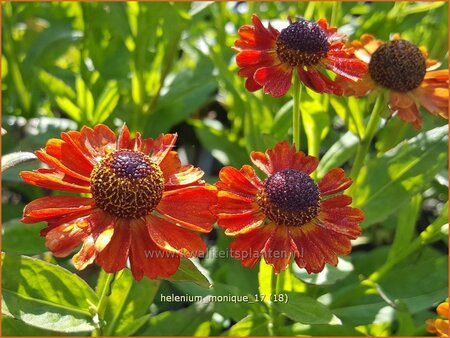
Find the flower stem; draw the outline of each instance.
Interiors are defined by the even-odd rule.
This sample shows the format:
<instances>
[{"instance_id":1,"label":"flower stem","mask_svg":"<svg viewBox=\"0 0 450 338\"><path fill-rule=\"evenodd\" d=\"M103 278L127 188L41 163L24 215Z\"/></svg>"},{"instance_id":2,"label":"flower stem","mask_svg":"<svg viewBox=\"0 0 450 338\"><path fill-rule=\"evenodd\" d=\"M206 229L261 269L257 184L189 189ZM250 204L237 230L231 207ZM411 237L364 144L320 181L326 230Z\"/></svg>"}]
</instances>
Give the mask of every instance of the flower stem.
<instances>
[{"instance_id":1,"label":"flower stem","mask_svg":"<svg viewBox=\"0 0 450 338\"><path fill-rule=\"evenodd\" d=\"M297 76L293 76L293 86L292 90L293 102L293 143L298 151L300 148L300 141L301 121L301 117L300 102L301 98L302 88L301 84Z\"/></svg>"},{"instance_id":2,"label":"flower stem","mask_svg":"<svg viewBox=\"0 0 450 338\"><path fill-rule=\"evenodd\" d=\"M109 297L111 295L112 291L112 283L114 282L116 275L116 273L108 273L106 279L103 289L101 293L97 307L97 314L99 318L100 322L100 327L95 332L94 336L99 336L103 335L103 320L106 308L108 303Z\"/></svg>"},{"instance_id":3,"label":"flower stem","mask_svg":"<svg viewBox=\"0 0 450 338\"><path fill-rule=\"evenodd\" d=\"M277 292L277 288L279 276L273 272L272 271L271 284L271 292L270 296L269 296L271 300L269 304L269 313L271 320L271 322L269 326L269 333L271 336L275 336L274 328L277 326L278 313L277 312L274 308L273 306L273 302L274 296Z\"/></svg>"},{"instance_id":4,"label":"flower stem","mask_svg":"<svg viewBox=\"0 0 450 338\"><path fill-rule=\"evenodd\" d=\"M351 175L353 182L356 182L368 151L373 138L377 130L380 119L380 113L383 108L384 102L385 102L383 94L380 94L376 99L365 133L358 146L357 153L352 168Z\"/></svg>"}]
</instances>

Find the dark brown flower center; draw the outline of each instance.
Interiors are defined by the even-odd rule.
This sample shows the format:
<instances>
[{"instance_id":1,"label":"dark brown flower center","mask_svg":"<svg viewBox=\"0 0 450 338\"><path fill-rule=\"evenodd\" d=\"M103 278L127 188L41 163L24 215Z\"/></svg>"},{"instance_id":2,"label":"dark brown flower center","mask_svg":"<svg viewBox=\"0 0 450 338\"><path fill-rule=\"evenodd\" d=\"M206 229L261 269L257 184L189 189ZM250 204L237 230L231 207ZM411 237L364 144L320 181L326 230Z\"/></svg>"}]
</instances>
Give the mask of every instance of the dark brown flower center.
<instances>
[{"instance_id":1,"label":"dark brown flower center","mask_svg":"<svg viewBox=\"0 0 450 338\"><path fill-rule=\"evenodd\" d=\"M150 159L150 157L140 152L128 150L119 150L104 157L94 168L90 176L91 187L91 191L97 207L118 217L130 219L144 216L152 212L161 199L164 189L164 181L163 174L159 166Z\"/></svg>"},{"instance_id":2,"label":"dark brown flower center","mask_svg":"<svg viewBox=\"0 0 450 338\"><path fill-rule=\"evenodd\" d=\"M426 60L418 47L408 41L402 40L393 40L381 45L373 54L369 66L369 73L371 77L375 82L384 87L399 92L406 92L417 88L423 81L426 71Z\"/></svg>"},{"instance_id":3,"label":"dark brown flower center","mask_svg":"<svg viewBox=\"0 0 450 338\"><path fill-rule=\"evenodd\" d=\"M276 41L276 48L277 54L281 61L288 64L293 67L315 65L319 63L321 59L326 57L329 47L328 37L326 33L317 23L302 19L300 19L296 22L291 24L286 28L282 30Z\"/></svg>"},{"instance_id":4,"label":"dark brown flower center","mask_svg":"<svg viewBox=\"0 0 450 338\"><path fill-rule=\"evenodd\" d=\"M263 188L260 189L257 195L256 201L269 219L279 225L296 226L300 226L307 223L317 216L320 210L320 193L317 185L309 175L300 171L291 169L287 169L276 173L268 178L264 183Z\"/></svg>"}]
</instances>

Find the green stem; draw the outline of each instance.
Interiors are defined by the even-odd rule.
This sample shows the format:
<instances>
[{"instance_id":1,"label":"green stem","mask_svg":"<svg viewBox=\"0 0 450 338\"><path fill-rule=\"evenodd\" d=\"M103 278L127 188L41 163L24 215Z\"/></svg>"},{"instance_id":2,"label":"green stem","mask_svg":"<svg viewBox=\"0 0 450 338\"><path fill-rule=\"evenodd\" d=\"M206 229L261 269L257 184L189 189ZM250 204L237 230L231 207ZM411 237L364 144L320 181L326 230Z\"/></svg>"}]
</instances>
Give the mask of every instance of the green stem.
<instances>
[{"instance_id":1,"label":"green stem","mask_svg":"<svg viewBox=\"0 0 450 338\"><path fill-rule=\"evenodd\" d=\"M380 113L383 108L384 102L385 104L384 95L380 93L375 102L366 130L365 134L358 146L356 156L352 168L351 175L353 182L356 182L371 144L373 138L377 130L380 119Z\"/></svg>"},{"instance_id":2,"label":"green stem","mask_svg":"<svg viewBox=\"0 0 450 338\"><path fill-rule=\"evenodd\" d=\"M103 320L106 308L108 304L109 298L112 292L112 283L114 282L116 275L116 273L110 273L108 274L107 275L106 280L101 293L97 307L97 314L99 318L100 322L100 326L95 332L94 330L93 336L102 336L103 334Z\"/></svg>"},{"instance_id":3,"label":"green stem","mask_svg":"<svg viewBox=\"0 0 450 338\"><path fill-rule=\"evenodd\" d=\"M331 26L337 26L338 22L338 18L340 18L341 6L341 2L339 1L334 1L333 4L331 16L330 23Z\"/></svg>"},{"instance_id":4,"label":"green stem","mask_svg":"<svg viewBox=\"0 0 450 338\"><path fill-rule=\"evenodd\" d=\"M275 336L274 328L275 328L277 324L278 314L276 310L274 309L273 304L273 300L269 303L269 313L271 320L271 322L269 326L269 333L271 336ZM273 295L277 293L278 280L279 275L277 275L273 272L272 271L271 284L271 290L270 299L273 299Z\"/></svg>"},{"instance_id":5,"label":"green stem","mask_svg":"<svg viewBox=\"0 0 450 338\"><path fill-rule=\"evenodd\" d=\"M302 88L300 81L295 75L294 77L292 90L293 102L293 142L297 150L301 149L300 148L300 142L301 122L301 115L300 104Z\"/></svg>"}]
</instances>

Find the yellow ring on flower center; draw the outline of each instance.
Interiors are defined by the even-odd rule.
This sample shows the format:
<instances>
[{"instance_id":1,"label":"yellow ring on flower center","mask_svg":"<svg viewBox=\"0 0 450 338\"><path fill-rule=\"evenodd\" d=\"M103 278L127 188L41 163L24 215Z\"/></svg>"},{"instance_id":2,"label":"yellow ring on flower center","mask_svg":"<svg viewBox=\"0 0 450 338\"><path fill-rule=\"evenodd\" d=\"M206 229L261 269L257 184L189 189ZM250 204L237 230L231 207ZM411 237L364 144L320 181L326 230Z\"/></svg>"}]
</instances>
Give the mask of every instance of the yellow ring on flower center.
<instances>
[{"instance_id":1,"label":"yellow ring on flower center","mask_svg":"<svg viewBox=\"0 0 450 338\"><path fill-rule=\"evenodd\" d=\"M161 200L164 189L164 180L163 173L159 166L151 160L149 156L137 151L125 150L119 150L106 156L100 160L94 168L90 176L91 187L91 191L97 207L120 218L133 219L139 218L151 213Z\"/></svg>"}]
</instances>

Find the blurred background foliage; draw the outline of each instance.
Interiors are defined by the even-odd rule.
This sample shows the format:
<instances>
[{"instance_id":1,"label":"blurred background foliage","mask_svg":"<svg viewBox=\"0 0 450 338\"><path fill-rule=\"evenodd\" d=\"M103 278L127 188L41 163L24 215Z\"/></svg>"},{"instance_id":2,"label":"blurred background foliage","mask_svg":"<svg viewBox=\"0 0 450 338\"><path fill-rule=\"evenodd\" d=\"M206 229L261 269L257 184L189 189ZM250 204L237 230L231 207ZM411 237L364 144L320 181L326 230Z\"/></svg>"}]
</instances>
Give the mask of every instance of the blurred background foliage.
<instances>
[{"instance_id":1,"label":"blurred background foliage","mask_svg":"<svg viewBox=\"0 0 450 338\"><path fill-rule=\"evenodd\" d=\"M251 13L257 13L266 25L268 20L278 29L285 27L289 16L316 20L325 17L353 40L368 32L385 41L394 33L401 33L402 38L427 47L431 58L441 60L443 69L448 67L448 4L444 2L219 2L140 3L136 2L2 2L2 126L6 132L2 139L2 154L37 150L62 131L103 123L117 129L125 122L132 131L153 137L164 132L179 132L178 150L183 158L203 168L209 182L215 182L221 165L239 166L249 162L249 151L267 149L278 141L291 138L291 120L292 100L288 97L276 99L261 93L248 93L244 88L244 80L238 76L232 48L239 27L250 22ZM424 320L432 317L435 305L447 297L448 205L447 130L446 121L424 113L424 128L419 132L395 117L384 121L367 163L354 188L354 204L365 211L364 234L357 242L351 256L342 260L337 268L329 267L322 273L312 276L294 269L295 279L287 281L284 290L300 292L326 306L331 316L315 322L293 315L291 309L280 309L286 315L284 327L277 328L278 335L425 335ZM215 285L208 290L195 284L145 281L137 285L126 271L114 287L122 289L113 301L119 314L105 314L112 318L106 334L117 335L269 335L266 303L242 304L223 303L199 304L160 302L160 294L222 295L258 294L268 282L263 270L242 268L234 259L208 257L196 263ZM360 99L321 95L305 90L301 106L303 113L302 150L322 159L318 171L319 178L330 168L340 166L348 169L369 113L368 98ZM4 172L2 176L3 252L35 256L74 271L69 260L51 258L38 234L44 224L24 225L19 222L24 204L52 192L23 184L17 175L20 170L37 168L39 163L30 162ZM3 335L39 335L86 334L86 327L73 331L55 331L42 319L25 322L11 314L3 318ZM206 237L211 252L226 250L230 241L221 231L215 230ZM97 284L98 268L92 267L78 274L92 286Z\"/></svg>"}]
</instances>

